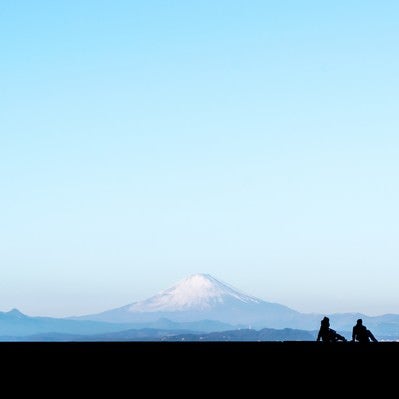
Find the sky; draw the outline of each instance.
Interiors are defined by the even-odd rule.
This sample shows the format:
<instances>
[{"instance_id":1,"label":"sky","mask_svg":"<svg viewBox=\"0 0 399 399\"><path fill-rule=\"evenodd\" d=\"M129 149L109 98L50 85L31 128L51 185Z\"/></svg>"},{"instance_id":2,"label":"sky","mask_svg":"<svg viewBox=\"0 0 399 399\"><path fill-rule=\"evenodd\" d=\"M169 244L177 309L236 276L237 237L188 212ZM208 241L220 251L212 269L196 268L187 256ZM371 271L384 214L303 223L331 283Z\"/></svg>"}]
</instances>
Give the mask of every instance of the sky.
<instances>
[{"instance_id":1,"label":"sky","mask_svg":"<svg viewBox=\"0 0 399 399\"><path fill-rule=\"evenodd\" d=\"M0 312L16 308L29 315L63 317L104 311L150 297L194 273L208 273L249 295L308 313L360 312L370 316L399 312L399 118L399 1L336 0L332 1L182 0L57 0L5 0L0 5Z\"/></svg>"}]
</instances>

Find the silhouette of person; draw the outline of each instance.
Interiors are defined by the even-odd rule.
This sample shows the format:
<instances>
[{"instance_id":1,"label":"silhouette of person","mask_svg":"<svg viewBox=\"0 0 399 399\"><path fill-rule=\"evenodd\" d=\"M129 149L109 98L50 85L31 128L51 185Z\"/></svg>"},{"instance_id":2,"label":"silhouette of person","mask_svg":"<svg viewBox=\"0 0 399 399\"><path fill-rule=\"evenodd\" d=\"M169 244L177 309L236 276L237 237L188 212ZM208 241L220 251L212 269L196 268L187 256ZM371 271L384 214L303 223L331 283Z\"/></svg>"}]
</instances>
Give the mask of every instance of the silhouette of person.
<instances>
[{"instance_id":1,"label":"silhouette of person","mask_svg":"<svg viewBox=\"0 0 399 399\"><path fill-rule=\"evenodd\" d=\"M321 323L317 338L317 341L328 342L335 342L340 341L347 342L346 338L339 334L334 330L330 327L330 323L329 318L325 316L321 321Z\"/></svg>"},{"instance_id":2,"label":"silhouette of person","mask_svg":"<svg viewBox=\"0 0 399 399\"><path fill-rule=\"evenodd\" d=\"M352 342L356 342L355 341L363 343L364 342L378 342L377 340L370 330L366 328L366 327L363 323L362 319L358 319L355 326L353 326L352 333Z\"/></svg>"}]
</instances>

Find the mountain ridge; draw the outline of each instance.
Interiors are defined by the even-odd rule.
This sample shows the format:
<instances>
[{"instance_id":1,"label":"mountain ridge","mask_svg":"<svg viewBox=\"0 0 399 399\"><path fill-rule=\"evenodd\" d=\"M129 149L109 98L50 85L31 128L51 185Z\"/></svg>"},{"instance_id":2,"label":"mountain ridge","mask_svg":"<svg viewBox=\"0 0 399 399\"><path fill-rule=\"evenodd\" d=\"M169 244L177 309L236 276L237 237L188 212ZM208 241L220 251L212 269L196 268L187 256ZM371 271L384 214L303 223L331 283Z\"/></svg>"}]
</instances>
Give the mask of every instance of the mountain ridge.
<instances>
[{"instance_id":1,"label":"mountain ridge","mask_svg":"<svg viewBox=\"0 0 399 399\"><path fill-rule=\"evenodd\" d=\"M0 336L22 336L32 334L52 333L75 334L112 333L129 329L152 328L212 332L234 330L245 328L254 329L261 329L265 328L280 329L286 328L310 331L318 330L321 318L329 315L331 327L338 331L350 331L358 318L362 318L364 323L379 340L380 337L398 339L399 335L399 315L392 313L380 316L368 316L357 312L328 314L310 313L302 313L278 303L268 302L244 293L206 273L197 273L182 279L174 285L144 300L131 303L124 306L89 315L59 318L28 316L14 308L7 312L0 312Z\"/></svg>"},{"instance_id":2,"label":"mountain ridge","mask_svg":"<svg viewBox=\"0 0 399 399\"><path fill-rule=\"evenodd\" d=\"M204 273L196 273L181 280L174 285L145 300L135 302L99 313L77 317L74 319L114 322L146 322L161 318L182 322L193 321L203 319L218 320L225 323L250 325L267 322L272 322L274 328L285 327L285 323L298 317L300 313L286 306L276 303L266 301L243 293L230 285ZM281 324L277 320L277 315L281 318Z\"/></svg>"}]
</instances>

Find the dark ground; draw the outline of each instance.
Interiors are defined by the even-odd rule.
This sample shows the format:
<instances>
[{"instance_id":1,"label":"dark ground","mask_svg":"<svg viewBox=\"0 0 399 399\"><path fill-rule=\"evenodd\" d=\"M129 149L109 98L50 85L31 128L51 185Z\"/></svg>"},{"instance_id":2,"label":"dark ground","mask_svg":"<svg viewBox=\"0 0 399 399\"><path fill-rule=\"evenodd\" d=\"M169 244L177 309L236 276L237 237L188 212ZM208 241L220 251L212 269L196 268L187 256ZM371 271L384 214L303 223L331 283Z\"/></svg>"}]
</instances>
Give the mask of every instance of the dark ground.
<instances>
[{"instance_id":1,"label":"dark ground","mask_svg":"<svg viewBox=\"0 0 399 399\"><path fill-rule=\"evenodd\" d=\"M399 388L399 342L382 342L365 344L342 342L328 344L320 342L293 341L289 342L79 342L60 343L56 342L20 342L8 343L0 342L0 356L7 372L2 374L4 383L8 377L18 378L24 384L30 377L36 387L48 388L50 382L56 382L56 392L76 386L75 390L87 389L94 397L94 390L101 393L112 392L112 397L120 397L115 392L128 389L128 394L123 396L138 397L136 390L144 389L150 397L173 396L186 392L182 397L199 397L216 395L215 389L224 395L244 393L262 397L271 395L270 390L278 389L284 393L303 393L309 396L325 396L322 390L327 388L329 395L346 396L351 392L377 393L379 398L384 391ZM270 394L263 395L264 390Z\"/></svg>"}]
</instances>

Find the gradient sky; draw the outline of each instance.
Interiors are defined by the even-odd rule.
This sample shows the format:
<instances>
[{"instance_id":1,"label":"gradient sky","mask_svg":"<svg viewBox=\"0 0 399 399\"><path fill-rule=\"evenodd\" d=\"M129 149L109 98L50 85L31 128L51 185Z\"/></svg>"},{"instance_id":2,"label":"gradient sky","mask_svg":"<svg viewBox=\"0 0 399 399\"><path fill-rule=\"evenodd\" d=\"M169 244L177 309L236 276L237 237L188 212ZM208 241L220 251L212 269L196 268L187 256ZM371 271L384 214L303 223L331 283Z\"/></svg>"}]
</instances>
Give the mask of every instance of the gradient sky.
<instances>
[{"instance_id":1,"label":"gradient sky","mask_svg":"<svg viewBox=\"0 0 399 399\"><path fill-rule=\"evenodd\" d=\"M68 316L103 311L152 296L193 273L207 273L261 299L281 303L301 312L360 312L371 315L399 312L399 1L313 1L195 0L191 1L65 0L7 0L0 2L0 223L0 312L16 308L29 315Z\"/></svg>"}]
</instances>

